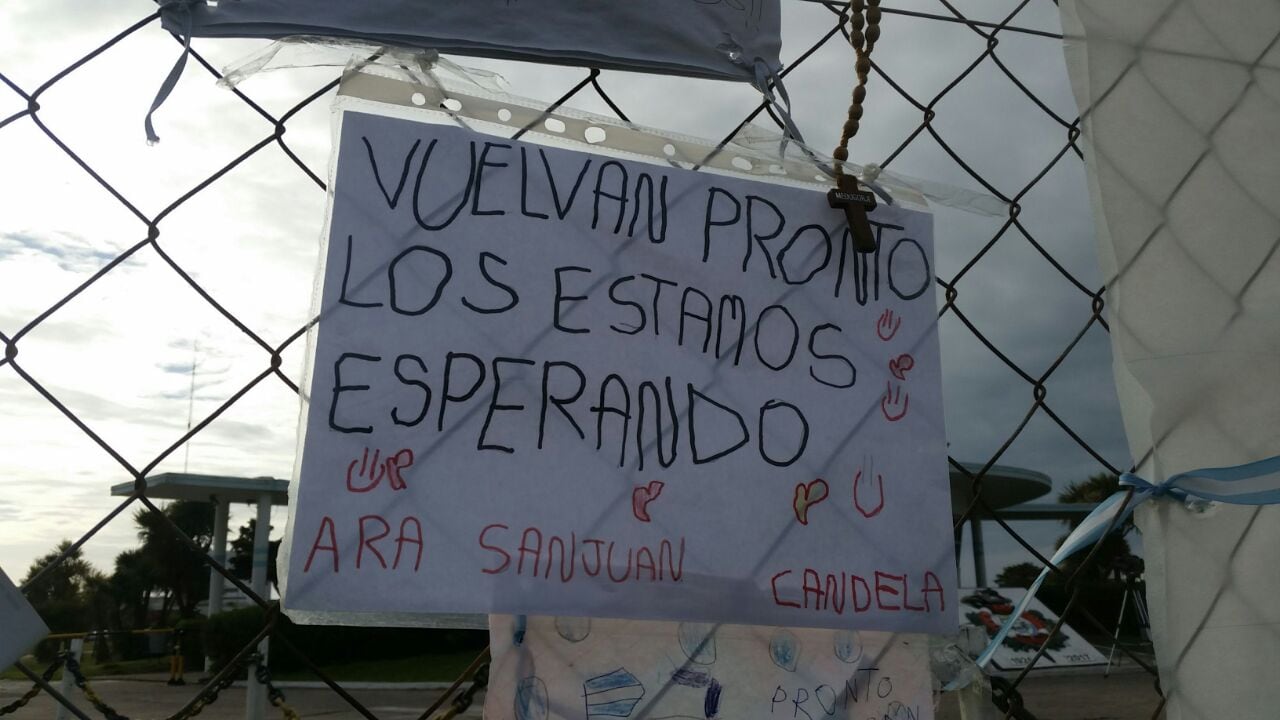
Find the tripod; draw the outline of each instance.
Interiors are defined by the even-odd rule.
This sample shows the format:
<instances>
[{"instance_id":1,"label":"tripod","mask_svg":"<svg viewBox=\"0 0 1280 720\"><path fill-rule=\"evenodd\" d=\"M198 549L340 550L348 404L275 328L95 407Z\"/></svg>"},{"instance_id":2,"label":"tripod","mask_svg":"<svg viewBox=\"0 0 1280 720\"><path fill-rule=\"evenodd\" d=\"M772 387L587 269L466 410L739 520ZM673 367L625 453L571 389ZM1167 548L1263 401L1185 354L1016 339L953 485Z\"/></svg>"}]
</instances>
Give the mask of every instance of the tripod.
<instances>
[{"instance_id":1,"label":"tripod","mask_svg":"<svg viewBox=\"0 0 1280 720\"><path fill-rule=\"evenodd\" d=\"M1119 638L1125 615L1126 610L1131 601L1135 612L1139 630L1144 640L1151 642L1149 617L1147 607L1142 594L1137 587L1137 582L1142 579L1143 568L1140 560L1132 558L1137 561L1136 566L1125 567L1119 570L1124 576L1125 586L1113 636L1113 643L1109 652L1104 677L1109 677L1110 670L1119 644Z\"/></svg>"}]
</instances>

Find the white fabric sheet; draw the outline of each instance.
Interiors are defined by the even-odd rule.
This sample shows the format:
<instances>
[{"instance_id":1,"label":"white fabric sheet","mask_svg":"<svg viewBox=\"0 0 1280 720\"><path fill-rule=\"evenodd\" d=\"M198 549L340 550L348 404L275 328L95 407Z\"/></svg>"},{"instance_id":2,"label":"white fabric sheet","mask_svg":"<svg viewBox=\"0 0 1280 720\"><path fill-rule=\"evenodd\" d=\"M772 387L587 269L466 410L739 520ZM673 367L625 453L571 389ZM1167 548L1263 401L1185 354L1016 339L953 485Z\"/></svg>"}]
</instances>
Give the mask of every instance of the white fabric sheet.
<instances>
[{"instance_id":1,"label":"white fabric sheet","mask_svg":"<svg viewBox=\"0 0 1280 720\"><path fill-rule=\"evenodd\" d=\"M48 629L33 608L4 572L0 569L0 668L7 667L15 661L34 644L48 633Z\"/></svg>"},{"instance_id":2,"label":"white fabric sheet","mask_svg":"<svg viewBox=\"0 0 1280 720\"><path fill-rule=\"evenodd\" d=\"M1115 354L1115 370L1129 442L1141 475L1154 483L1180 471L1257 461L1280 453L1280 141L1280 4L1269 0L1128 0L1075 0L1062 2L1068 65L1079 105L1086 109L1084 139ZM1256 547L1275 547L1280 508L1218 507L1201 514L1164 500L1141 508L1135 517L1144 533L1150 611L1169 720L1217 717L1226 710L1234 717L1273 717L1280 702L1280 686L1272 681L1280 652L1280 566Z\"/></svg>"}]
</instances>

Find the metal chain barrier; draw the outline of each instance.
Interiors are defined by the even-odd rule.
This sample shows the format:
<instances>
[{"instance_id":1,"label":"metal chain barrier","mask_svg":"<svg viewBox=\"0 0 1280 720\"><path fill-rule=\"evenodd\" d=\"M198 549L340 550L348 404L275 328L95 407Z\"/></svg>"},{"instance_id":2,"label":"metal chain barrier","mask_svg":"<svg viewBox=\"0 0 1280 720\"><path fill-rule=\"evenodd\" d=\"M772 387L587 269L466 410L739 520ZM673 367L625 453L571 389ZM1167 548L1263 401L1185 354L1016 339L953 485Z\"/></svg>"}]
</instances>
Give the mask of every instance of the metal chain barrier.
<instances>
[{"instance_id":1,"label":"metal chain barrier","mask_svg":"<svg viewBox=\"0 0 1280 720\"><path fill-rule=\"evenodd\" d=\"M487 688L489 676L490 663L486 662L475 671L472 676L471 685L464 691L456 696L448 708L433 716L431 720L451 720L470 708L477 694Z\"/></svg>"},{"instance_id":2,"label":"metal chain barrier","mask_svg":"<svg viewBox=\"0 0 1280 720\"><path fill-rule=\"evenodd\" d=\"M232 666L229 672L220 673L221 678L203 688L194 701L177 713L170 716L164 720L190 720L217 701L220 693L230 687L236 680L237 673L249 665L261 662L261 656L251 652ZM102 699L86 678L78 661L68 653L64 653L55 664L45 671L44 680L49 680L60 665L65 665L67 671L72 674L75 684L98 712L107 720L131 720ZM272 683L269 671L265 664L258 664L254 679L268 690L268 701L281 712L283 720L301 720L296 711L286 703L284 692ZM11 707L0 708L0 716L14 710L30 701L40 691L38 686Z\"/></svg>"},{"instance_id":3,"label":"metal chain barrier","mask_svg":"<svg viewBox=\"0 0 1280 720\"><path fill-rule=\"evenodd\" d=\"M272 682L269 667L258 654L253 660L256 665L255 680L268 690L268 701L281 712L283 720L299 720L299 715L292 707L287 704L284 692L275 686Z\"/></svg>"},{"instance_id":4,"label":"metal chain barrier","mask_svg":"<svg viewBox=\"0 0 1280 720\"><path fill-rule=\"evenodd\" d=\"M257 155L278 152L296 168L298 184L325 192L323 175L309 167L286 141L286 129L306 110L325 106L338 84L336 76L280 112L271 111L237 86L226 91L266 125L259 139L193 185L160 202L132 197L92 160L88 149L70 141L42 118L47 108L66 100L49 92L111 49L135 35L160 33L158 12L142 18L84 52L38 84L20 84L0 66L0 97L21 99L21 108L0 119L0 139L7 129L25 124L73 164L66 172L81 174L135 223L134 242L18 327L0 327L0 374L22 382L111 460L99 468L101 476L123 473L134 482L133 492L86 530L62 555L28 580L27 588L64 561L127 510L140 508L159 517L180 543L200 553L204 562L268 614L263 630L171 720L188 720L213 703L251 661L258 641L269 635L297 652L276 623L276 605L258 594L189 537L147 496L146 477L257 387L276 382L296 394L299 385L282 370L284 353L305 337L307 323L269 333L251 327L201 283L194 272L171 254L165 219L214 185L237 182L230 173ZM1024 24L1029 7L1046 8L1052 0L1021 0L999 21L973 20L947 0L938 0L933 12L899 6L887 0L879 7L885 21L912 19L919 26L946 27L964 35L977 49L971 63L957 67L952 78L927 98L911 95L909 72L894 67L884 42L869 70L876 101L906 103L920 119L878 165L888 169L911 147L934 149L976 186L1008 203L1008 215L954 275L937 278L942 300L940 317L952 322L1010 374L1000 392L1026 399L1025 413L1001 436L976 472L951 456L951 471L969 479L973 500L956 519L957 530L976 517L996 523L1011 540L1054 571L1071 598L1063 614L1085 619L1089 630L1109 637L1112 630L1079 603L1088 569L1095 569L1099 546L1072 569L1057 568L982 497L982 482L1035 418L1049 423L1096 463L1095 471L1118 474L1123 468L1110 462L1058 413L1050 401L1049 383L1091 330L1105 330L1103 286L1090 286L1070 272L1038 235L1050 223L1028 210L1055 206L1056 198L1034 196L1046 176L1062 164L1081 164L1079 117L1062 116L1041 99L998 54L1003 40L1013 37L1021 45L1032 44L1053 68L1061 64L1061 34ZM153 255L229 326L259 349L258 364L248 370L249 380L155 455L129 458L76 410L70 396L41 378L42 370L22 356L23 340L126 261L145 254ZM1024 243L1071 286L1081 309L1071 338L1044 371L1027 370L993 341L962 308L962 293L976 292L961 282L999 244ZM1029 178L989 177L963 158L940 126L941 103L979 75L1010 84L1034 106L1054 138L1034 149L1045 161ZM783 0L784 13L819 8L830 13L830 28L786 66L784 78L798 72L824 47L838 48L852 67L849 3L832 0ZM630 121L621 104L608 92L608 77L592 68L549 107L580 100L601 100L621 120ZM1033 718L1018 689L1046 650L1043 646L1026 668L1009 682L992 683L997 703L1008 718ZM99 697L75 661L65 657L43 672L46 682L63 662L93 707L109 720L128 720ZM475 667L471 685L436 717L449 719L465 711L487 684L487 665ZM195 41L183 87L222 76L200 51L209 45ZM743 117L730 118L721 145L728 143L748 124L766 118L783 125L762 100ZM302 662L361 716L375 719L373 712L301 653ZM288 720L298 717L261 665L256 680L267 687L271 704ZM38 686L0 711L9 715L40 693ZM1122 643L1119 649L1154 675L1154 668ZM988 116L973 116L970 123L1003 122L995 110ZM166 107L172 118L181 103L175 97ZM910 35L899 35L894 43L913 43ZM1060 633L1060 622L1051 629L1050 639ZM206 133L219 132L213 120ZM175 54L183 43L175 36Z\"/></svg>"},{"instance_id":5,"label":"metal chain barrier","mask_svg":"<svg viewBox=\"0 0 1280 720\"><path fill-rule=\"evenodd\" d=\"M75 684L89 701L96 710L109 720L129 720L126 716L122 715L100 697L92 687L83 673L78 661L68 653L64 659L67 671L72 674Z\"/></svg>"},{"instance_id":6,"label":"metal chain barrier","mask_svg":"<svg viewBox=\"0 0 1280 720\"><path fill-rule=\"evenodd\" d=\"M23 708L39 695L43 689L40 683L36 683L25 693L16 700L0 707L0 716L9 715ZM45 684L49 683L58 670L63 664L63 657L59 656L41 675L41 678Z\"/></svg>"},{"instance_id":7,"label":"metal chain barrier","mask_svg":"<svg viewBox=\"0 0 1280 720\"><path fill-rule=\"evenodd\" d=\"M1006 713L1005 717L1017 720L1037 720L1036 716L1030 712L1024 707L1022 698L1016 687L1006 679L997 676L991 678L992 699L997 708Z\"/></svg>"}]
</instances>

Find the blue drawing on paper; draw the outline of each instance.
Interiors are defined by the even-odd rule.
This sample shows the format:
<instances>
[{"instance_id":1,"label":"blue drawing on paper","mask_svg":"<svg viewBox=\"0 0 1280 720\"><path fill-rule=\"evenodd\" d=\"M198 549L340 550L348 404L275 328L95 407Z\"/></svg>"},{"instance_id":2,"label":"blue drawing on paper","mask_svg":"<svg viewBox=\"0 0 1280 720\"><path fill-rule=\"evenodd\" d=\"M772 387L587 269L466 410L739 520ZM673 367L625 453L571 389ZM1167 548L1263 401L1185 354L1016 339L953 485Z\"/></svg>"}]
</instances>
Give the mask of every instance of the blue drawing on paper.
<instances>
[{"instance_id":1,"label":"blue drawing on paper","mask_svg":"<svg viewBox=\"0 0 1280 720\"><path fill-rule=\"evenodd\" d=\"M678 635L680 647L688 659L695 663L706 665L716 663L716 648L714 632L714 626L702 623L681 623L678 627Z\"/></svg>"},{"instance_id":2,"label":"blue drawing on paper","mask_svg":"<svg viewBox=\"0 0 1280 720\"><path fill-rule=\"evenodd\" d=\"M645 694L645 688L635 676L623 667L609 673L588 679L583 685L587 717L611 717L624 718L629 717Z\"/></svg>"},{"instance_id":3,"label":"blue drawing on paper","mask_svg":"<svg viewBox=\"0 0 1280 720\"><path fill-rule=\"evenodd\" d=\"M712 679L704 697L704 717L708 720L713 720L718 716L722 687L716 680Z\"/></svg>"},{"instance_id":4,"label":"blue drawing on paper","mask_svg":"<svg viewBox=\"0 0 1280 720\"><path fill-rule=\"evenodd\" d=\"M799 652L799 642L794 634L785 630L780 630L774 634L769 643L769 651L773 663L780 668L795 673Z\"/></svg>"},{"instance_id":5,"label":"blue drawing on paper","mask_svg":"<svg viewBox=\"0 0 1280 720\"><path fill-rule=\"evenodd\" d=\"M852 664L859 661L863 653L862 639L857 631L841 631L834 634L834 654L841 662Z\"/></svg>"},{"instance_id":6,"label":"blue drawing on paper","mask_svg":"<svg viewBox=\"0 0 1280 720\"><path fill-rule=\"evenodd\" d=\"M513 645L516 647L522 647L526 633L527 623L527 616L522 614L515 616L515 623L513 631Z\"/></svg>"},{"instance_id":7,"label":"blue drawing on paper","mask_svg":"<svg viewBox=\"0 0 1280 720\"><path fill-rule=\"evenodd\" d=\"M684 686L698 688L706 687L713 682L712 678L708 672L701 670L683 668L679 668L673 672L671 679L673 683Z\"/></svg>"},{"instance_id":8,"label":"blue drawing on paper","mask_svg":"<svg viewBox=\"0 0 1280 720\"><path fill-rule=\"evenodd\" d=\"M914 710L899 701L895 700L889 703L886 709L884 716L885 720L916 720L919 716L919 709L918 705Z\"/></svg>"},{"instance_id":9,"label":"blue drawing on paper","mask_svg":"<svg viewBox=\"0 0 1280 720\"><path fill-rule=\"evenodd\" d=\"M514 708L516 720L546 720L548 713L548 696L545 684L541 679L535 676L530 676L518 681L515 695Z\"/></svg>"},{"instance_id":10,"label":"blue drawing on paper","mask_svg":"<svg viewBox=\"0 0 1280 720\"><path fill-rule=\"evenodd\" d=\"M564 639L570 642L577 643L587 638L591 631L591 619L584 617L555 617L555 627L558 634Z\"/></svg>"}]
</instances>

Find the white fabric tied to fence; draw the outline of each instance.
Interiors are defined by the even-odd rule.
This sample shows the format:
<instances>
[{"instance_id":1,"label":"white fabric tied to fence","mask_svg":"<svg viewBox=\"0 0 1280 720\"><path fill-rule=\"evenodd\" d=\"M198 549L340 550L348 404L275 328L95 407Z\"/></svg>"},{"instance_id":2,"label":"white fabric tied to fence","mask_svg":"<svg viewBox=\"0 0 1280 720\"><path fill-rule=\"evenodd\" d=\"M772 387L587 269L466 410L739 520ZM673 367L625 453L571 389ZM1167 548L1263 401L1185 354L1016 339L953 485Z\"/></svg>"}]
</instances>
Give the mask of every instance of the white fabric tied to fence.
<instances>
[{"instance_id":1,"label":"white fabric tied to fence","mask_svg":"<svg viewBox=\"0 0 1280 720\"><path fill-rule=\"evenodd\" d=\"M1280 5L1272 0L1067 0L1061 4L1069 72L1084 119L1082 128L1115 358L1115 371L1128 439L1141 476L1157 484L1191 468L1236 466L1260 461L1280 452L1280 168ZM1134 516L1143 532L1153 636L1169 720L1220 717L1273 718L1280 703L1280 686L1271 681L1280 660L1280 568L1274 561L1274 548L1280 545L1280 508L1233 505L1188 506L1167 500L1144 504Z\"/></svg>"}]
</instances>

